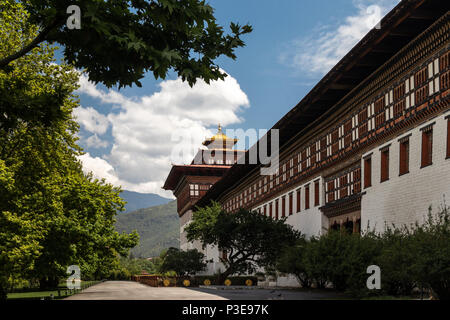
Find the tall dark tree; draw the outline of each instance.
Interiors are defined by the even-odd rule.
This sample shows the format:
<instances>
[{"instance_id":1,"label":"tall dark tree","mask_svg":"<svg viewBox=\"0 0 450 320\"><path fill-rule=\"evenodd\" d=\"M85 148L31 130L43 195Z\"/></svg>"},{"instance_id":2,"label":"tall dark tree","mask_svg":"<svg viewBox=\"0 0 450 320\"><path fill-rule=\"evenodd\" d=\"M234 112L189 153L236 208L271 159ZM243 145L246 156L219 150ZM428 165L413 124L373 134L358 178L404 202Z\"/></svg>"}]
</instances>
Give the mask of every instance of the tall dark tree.
<instances>
[{"instance_id":1,"label":"tall dark tree","mask_svg":"<svg viewBox=\"0 0 450 320\"><path fill-rule=\"evenodd\" d=\"M208 245L212 245L216 246L226 253L226 257L220 260L224 263L226 269L221 275L222 281L228 276L234 274L250 274L254 272L259 268L268 267L273 267L279 257L284 247L295 245L296 241L301 238L301 234L289 225L285 223L285 219L276 220L265 216L255 211L248 211L243 209L234 214L230 214L222 210L220 204L214 202L211 206L199 209L194 213L192 222L186 227L187 237L189 241L199 240L204 246Z\"/></svg>"},{"instance_id":2,"label":"tall dark tree","mask_svg":"<svg viewBox=\"0 0 450 320\"><path fill-rule=\"evenodd\" d=\"M39 25L39 32L31 39L12 52L0 55L0 68L5 69L13 61L25 55L44 42L62 44L65 60L71 65L87 72L90 79L96 83L100 82L109 87L116 85L120 87L136 84L141 87L140 80L148 70L157 78L165 78L169 70L173 69L182 79L193 85L199 77L206 81L222 79L226 76L215 62L217 58L224 56L235 59L235 49L244 46L242 35L251 32L252 28L248 25L241 26L235 23L230 24L231 34L226 34L223 28L217 24L213 8L203 0L117 0L113 1L103 0L21 0L29 14L28 24ZM81 29L69 29L66 21L71 16L67 12L67 8L72 5L80 7ZM9 0L0 0L0 11Z\"/></svg>"},{"instance_id":3,"label":"tall dark tree","mask_svg":"<svg viewBox=\"0 0 450 320\"><path fill-rule=\"evenodd\" d=\"M76 143L78 126L72 117L72 112L79 104L72 92L77 88L78 75L69 64L56 65L54 57L54 48L44 45L15 61L13 69L6 72L0 70L0 115L4 121L0 122L0 299L6 297L6 289L14 279L39 279L43 287L55 285L60 277L66 276L65 272L68 265L75 264L81 266L82 276L98 276L109 273L109 268L118 258L118 254L126 255L129 248L136 245L138 238L137 234L118 234L114 229L114 218L118 210L122 210L124 203L119 197L120 189L83 174L81 163L76 159L82 152ZM27 25L27 14L19 2L10 1L0 10L1 34L0 53L14 52L22 43L36 34L37 29ZM51 123L46 123L47 117L28 117L26 110L30 103L46 108L46 101L52 105L47 110L49 116L54 113Z\"/></svg>"},{"instance_id":4,"label":"tall dark tree","mask_svg":"<svg viewBox=\"0 0 450 320\"><path fill-rule=\"evenodd\" d=\"M205 259L205 255L201 252L196 249L192 249L184 251L180 250L181 249L170 247L163 255L163 259L161 264L158 270L163 273L173 271L179 276L193 275L198 272L203 271L206 267Z\"/></svg>"}]
</instances>

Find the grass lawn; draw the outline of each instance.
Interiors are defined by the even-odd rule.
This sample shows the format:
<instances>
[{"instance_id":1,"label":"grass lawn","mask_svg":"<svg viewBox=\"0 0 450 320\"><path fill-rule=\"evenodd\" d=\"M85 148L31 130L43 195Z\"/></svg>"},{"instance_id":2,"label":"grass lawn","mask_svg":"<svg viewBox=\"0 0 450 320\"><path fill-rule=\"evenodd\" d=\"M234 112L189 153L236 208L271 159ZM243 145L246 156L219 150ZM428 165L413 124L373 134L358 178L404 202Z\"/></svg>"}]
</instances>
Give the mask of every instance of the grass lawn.
<instances>
[{"instance_id":1,"label":"grass lawn","mask_svg":"<svg viewBox=\"0 0 450 320\"><path fill-rule=\"evenodd\" d=\"M79 292L82 290L100 282L101 281L83 281L81 285L81 290L68 290L65 285L60 285L57 289L46 291L39 291L37 288L35 291L31 291L30 289L19 292L8 293L7 299L10 300L21 300L19 299L28 300L39 300L43 298L47 300L53 295L53 299L61 299L69 296Z\"/></svg>"}]
</instances>

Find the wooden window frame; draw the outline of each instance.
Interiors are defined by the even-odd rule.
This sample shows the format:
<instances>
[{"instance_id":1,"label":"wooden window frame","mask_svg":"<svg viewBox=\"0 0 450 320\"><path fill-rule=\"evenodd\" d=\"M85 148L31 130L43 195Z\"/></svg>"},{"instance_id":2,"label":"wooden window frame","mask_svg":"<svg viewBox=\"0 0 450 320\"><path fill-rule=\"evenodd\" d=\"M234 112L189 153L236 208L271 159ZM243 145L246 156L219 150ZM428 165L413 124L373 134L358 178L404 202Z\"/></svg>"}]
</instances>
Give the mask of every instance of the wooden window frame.
<instances>
[{"instance_id":1,"label":"wooden window frame","mask_svg":"<svg viewBox=\"0 0 450 320\"><path fill-rule=\"evenodd\" d=\"M385 147L380 150L380 183L384 182L389 180L389 147Z\"/></svg>"},{"instance_id":2,"label":"wooden window frame","mask_svg":"<svg viewBox=\"0 0 450 320\"><path fill-rule=\"evenodd\" d=\"M305 191L305 200L304 198L305 206L305 210L308 210L310 207L310 189L309 185L307 185L304 187Z\"/></svg>"},{"instance_id":3,"label":"wooden window frame","mask_svg":"<svg viewBox=\"0 0 450 320\"><path fill-rule=\"evenodd\" d=\"M433 131L432 124L420 130L422 131L421 155L421 168L424 168L429 166L433 164L432 158L433 144Z\"/></svg>"},{"instance_id":4,"label":"wooden window frame","mask_svg":"<svg viewBox=\"0 0 450 320\"><path fill-rule=\"evenodd\" d=\"M301 189L297 189L296 193L297 199L296 208L297 206L297 212L301 212Z\"/></svg>"},{"instance_id":5,"label":"wooden window frame","mask_svg":"<svg viewBox=\"0 0 450 320\"><path fill-rule=\"evenodd\" d=\"M368 188L372 186L372 157L370 156L364 158L364 189Z\"/></svg>"},{"instance_id":6,"label":"wooden window frame","mask_svg":"<svg viewBox=\"0 0 450 320\"><path fill-rule=\"evenodd\" d=\"M399 139L399 176L409 173L409 169L410 151L409 136L401 139Z\"/></svg>"},{"instance_id":7,"label":"wooden window frame","mask_svg":"<svg viewBox=\"0 0 450 320\"><path fill-rule=\"evenodd\" d=\"M293 213L293 192L289 193L289 215L292 215Z\"/></svg>"},{"instance_id":8,"label":"wooden window frame","mask_svg":"<svg viewBox=\"0 0 450 320\"><path fill-rule=\"evenodd\" d=\"M278 220L279 218L279 201L277 198L275 201L275 219Z\"/></svg>"},{"instance_id":9,"label":"wooden window frame","mask_svg":"<svg viewBox=\"0 0 450 320\"><path fill-rule=\"evenodd\" d=\"M447 120L447 137L446 154L446 159L450 159L450 115L448 115L444 118Z\"/></svg>"},{"instance_id":10,"label":"wooden window frame","mask_svg":"<svg viewBox=\"0 0 450 320\"><path fill-rule=\"evenodd\" d=\"M319 206L320 204L320 181L318 180L314 182L314 206Z\"/></svg>"}]
</instances>

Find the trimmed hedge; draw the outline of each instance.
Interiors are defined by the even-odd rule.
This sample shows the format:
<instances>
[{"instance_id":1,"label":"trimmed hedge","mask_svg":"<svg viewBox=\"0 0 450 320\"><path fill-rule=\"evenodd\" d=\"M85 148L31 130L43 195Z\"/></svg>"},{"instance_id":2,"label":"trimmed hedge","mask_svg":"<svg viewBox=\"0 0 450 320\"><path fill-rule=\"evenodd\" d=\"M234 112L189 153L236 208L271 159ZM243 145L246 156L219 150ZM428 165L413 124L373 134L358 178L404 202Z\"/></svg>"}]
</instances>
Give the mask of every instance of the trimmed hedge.
<instances>
[{"instance_id":1,"label":"trimmed hedge","mask_svg":"<svg viewBox=\"0 0 450 320\"><path fill-rule=\"evenodd\" d=\"M330 283L336 290L348 292L357 297L382 294L395 295L410 295L415 288L428 290L436 297L440 299L450 299L450 216L448 208L444 206L437 215L433 215L429 212L425 223L399 228L387 227L381 235L370 231L361 234L349 234L344 231L331 231L319 238L314 237L307 241L303 239L294 247L286 249L277 263L277 268L280 272L293 274L305 285L313 284L317 287L323 287ZM369 276L366 268L371 265L378 265L381 270L381 290L367 290L366 282Z\"/></svg>"}]
</instances>

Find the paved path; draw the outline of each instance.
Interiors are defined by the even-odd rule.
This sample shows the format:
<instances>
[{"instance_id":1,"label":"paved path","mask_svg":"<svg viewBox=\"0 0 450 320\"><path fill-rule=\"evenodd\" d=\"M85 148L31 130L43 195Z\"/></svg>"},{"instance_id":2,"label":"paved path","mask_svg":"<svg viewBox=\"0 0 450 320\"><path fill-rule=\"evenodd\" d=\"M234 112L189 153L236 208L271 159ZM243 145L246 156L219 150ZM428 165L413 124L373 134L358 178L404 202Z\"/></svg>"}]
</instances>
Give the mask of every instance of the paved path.
<instances>
[{"instance_id":1,"label":"paved path","mask_svg":"<svg viewBox=\"0 0 450 320\"><path fill-rule=\"evenodd\" d=\"M210 294L181 287L152 287L135 282L127 281L106 281L88 288L79 293L69 297L65 300L225 300L225 298L212 294Z\"/></svg>"},{"instance_id":2,"label":"paved path","mask_svg":"<svg viewBox=\"0 0 450 320\"><path fill-rule=\"evenodd\" d=\"M340 296L334 293L327 292L280 289L236 289L218 290L202 288L164 287L152 287L135 282L127 281L107 281L88 288L79 293L65 299L70 300L229 300L305 300L335 298Z\"/></svg>"}]
</instances>

